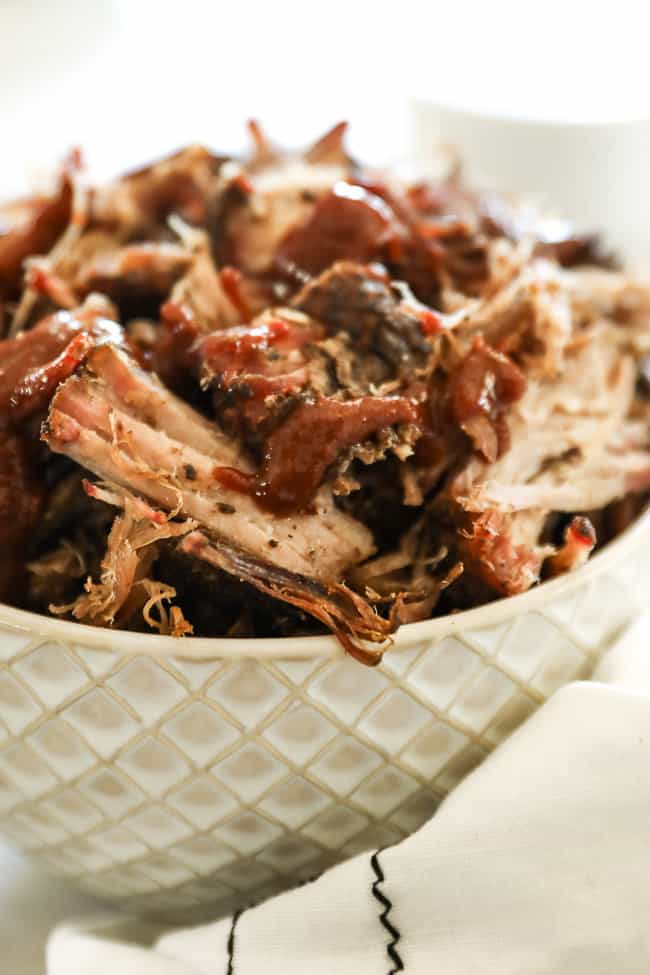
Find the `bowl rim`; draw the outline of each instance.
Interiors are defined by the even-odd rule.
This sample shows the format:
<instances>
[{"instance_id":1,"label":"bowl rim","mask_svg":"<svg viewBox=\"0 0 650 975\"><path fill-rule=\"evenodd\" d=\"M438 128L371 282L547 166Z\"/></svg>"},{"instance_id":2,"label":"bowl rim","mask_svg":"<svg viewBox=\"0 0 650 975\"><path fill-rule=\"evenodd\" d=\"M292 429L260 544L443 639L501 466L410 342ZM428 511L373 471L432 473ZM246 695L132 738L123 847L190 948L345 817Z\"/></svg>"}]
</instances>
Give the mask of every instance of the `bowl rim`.
<instances>
[{"instance_id":1,"label":"bowl rim","mask_svg":"<svg viewBox=\"0 0 650 975\"><path fill-rule=\"evenodd\" d=\"M143 655L197 660L234 659L282 660L345 657L345 652L334 636L328 635L265 638L216 638L200 637L181 640L168 636L95 627L77 622L57 619L0 603L0 642L3 634L2 627L24 634L56 643L69 643L93 650L107 651L126 656ZM537 610L557 598L563 598L581 588L589 581L624 559L626 553L641 544L645 536L650 543L650 507L626 529L579 569L543 583L525 592L457 613L403 625L388 652L404 651L423 640L438 639L472 629L488 628L525 613Z\"/></svg>"},{"instance_id":2,"label":"bowl rim","mask_svg":"<svg viewBox=\"0 0 650 975\"><path fill-rule=\"evenodd\" d=\"M498 105L492 108L482 108L477 104L462 100L442 99L412 90L409 97L410 106L413 113L420 116L426 112L458 117L471 122L478 120L490 125L496 124L512 127L522 128L528 132L533 131L554 130L562 134L570 133L582 138L586 134L606 135L619 134L626 130L635 134L640 130L646 131L650 123L650 115L647 110L638 110L626 115L617 115L605 114L600 116L584 117L575 115L563 116L553 112L538 114L528 114L523 110L510 111Z\"/></svg>"}]
</instances>

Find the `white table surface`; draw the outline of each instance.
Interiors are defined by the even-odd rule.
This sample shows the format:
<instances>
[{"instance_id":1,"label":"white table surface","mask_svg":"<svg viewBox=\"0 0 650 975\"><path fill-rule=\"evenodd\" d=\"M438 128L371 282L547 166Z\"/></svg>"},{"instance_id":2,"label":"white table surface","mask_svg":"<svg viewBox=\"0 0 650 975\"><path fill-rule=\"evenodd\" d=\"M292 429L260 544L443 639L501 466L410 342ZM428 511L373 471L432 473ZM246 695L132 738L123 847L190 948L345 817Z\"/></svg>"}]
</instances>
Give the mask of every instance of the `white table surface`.
<instances>
[{"instance_id":1,"label":"white table surface","mask_svg":"<svg viewBox=\"0 0 650 975\"><path fill-rule=\"evenodd\" d=\"M0 972L4 975L44 975L44 948L47 935L53 926L67 918L103 910L101 904L74 890L71 885L47 874L35 864L30 863L0 840Z\"/></svg>"}]
</instances>

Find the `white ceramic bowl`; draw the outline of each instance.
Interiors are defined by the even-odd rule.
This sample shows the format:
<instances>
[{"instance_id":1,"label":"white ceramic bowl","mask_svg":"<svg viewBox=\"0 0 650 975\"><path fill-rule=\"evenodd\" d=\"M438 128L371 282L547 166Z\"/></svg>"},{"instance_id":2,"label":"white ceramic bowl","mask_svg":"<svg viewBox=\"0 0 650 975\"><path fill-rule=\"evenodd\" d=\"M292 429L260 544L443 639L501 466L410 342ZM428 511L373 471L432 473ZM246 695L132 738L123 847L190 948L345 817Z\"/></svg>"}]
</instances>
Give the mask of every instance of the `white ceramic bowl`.
<instances>
[{"instance_id":1,"label":"white ceramic bowl","mask_svg":"<svg viewBox=\"0 0 650 975\"><path fill-rule=\"evenodd\" d=\"M622 118L615 121L571 121L483 112L448 105L420 97L411 101L412 157L426 168L437 156L441 144L450 144L458 151L468 180L476 185L502 191L536 195L543 204L588 230L605 230L605 244L613 247L630 261L645 267L650 263L650 195L647 189L647 174L650 167L650 117Z\"/></svg>"},{"instance_id":2,"label":"white ceramic bowl","mask_svg":"<svg viewBox=\"0 0 650 975\"><path fill-rule=\"evenodd\" d=\"M365 848L387 845L410 833L429 817L442 797L504 737L560 685L589 672L620 630L647 602L650 573L650 515L646 515L582 569L525 594L453 616L405 626L380 667L372 670L344 657L332 637L267 640L198 639L183 641L97 629L0 606L0 829L21 848L94 894L116 900L133 911L196 919L207 909L225 911L289 885Z\"/></svg>"}]
</instances>

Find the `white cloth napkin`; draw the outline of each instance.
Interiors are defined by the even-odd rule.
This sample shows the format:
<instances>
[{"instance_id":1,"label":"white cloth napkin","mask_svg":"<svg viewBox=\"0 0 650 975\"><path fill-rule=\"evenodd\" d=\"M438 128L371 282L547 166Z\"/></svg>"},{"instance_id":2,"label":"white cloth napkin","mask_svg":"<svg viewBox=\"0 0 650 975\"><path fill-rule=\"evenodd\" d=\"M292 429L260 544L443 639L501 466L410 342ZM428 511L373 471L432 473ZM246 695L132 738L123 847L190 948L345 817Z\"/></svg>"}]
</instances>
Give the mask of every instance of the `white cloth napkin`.
<instances>
[{"instance_id":1,"label":"white cloth napkin","mask_svg":"<svg viewBox=\"0 0 650 975\"><path fill-rule=\"evenodd\" d=\"M107 916L61 927L52 935L48 948L48 975L276 975L382 975L399 972L444 975L548 975L641 975L650 972L650 616L633 627L601 666L595 683L575 683L562 689L451 794L430 822L396 847L358 856L311 883L230 918L196 928L159 932L156 928Z\"/></svg>"}]
</instances>

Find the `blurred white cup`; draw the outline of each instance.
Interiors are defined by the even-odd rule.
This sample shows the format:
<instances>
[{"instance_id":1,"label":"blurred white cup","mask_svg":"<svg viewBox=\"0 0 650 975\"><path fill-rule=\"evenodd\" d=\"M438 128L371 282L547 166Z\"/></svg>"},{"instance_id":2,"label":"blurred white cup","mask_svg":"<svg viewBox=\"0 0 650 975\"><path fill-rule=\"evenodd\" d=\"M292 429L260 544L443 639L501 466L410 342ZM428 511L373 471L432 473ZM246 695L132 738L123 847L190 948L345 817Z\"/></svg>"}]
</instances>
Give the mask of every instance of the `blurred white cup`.
<instances>
[{"instance_id":1,"label":"blurred white cup","mask_svg":"<svg viewBox=\"0 0 650 975\"><path fill-rule=\"evenodd\" d=\"M548 121L477 112L443 105L426 98L414 98L411 103L412 142L417 163L426 168L439 156L439 145L451 144L459 151L468 180L489 189L535 194L553 213L573 219L582 229L602 231L606 243L634 264L650 266L650 118L604 122Z\"/></svg>"}]
</instances>

